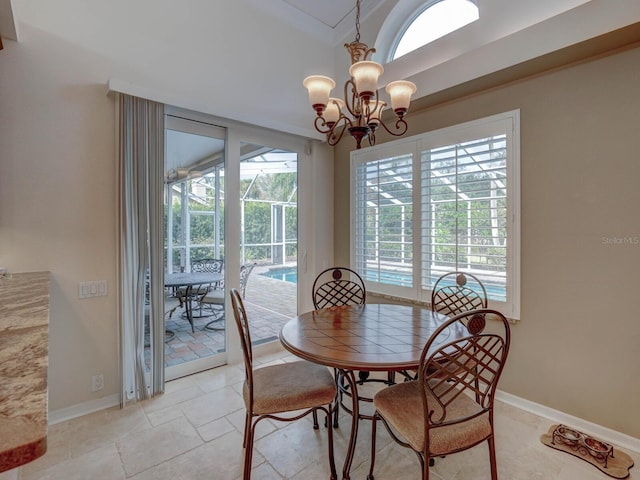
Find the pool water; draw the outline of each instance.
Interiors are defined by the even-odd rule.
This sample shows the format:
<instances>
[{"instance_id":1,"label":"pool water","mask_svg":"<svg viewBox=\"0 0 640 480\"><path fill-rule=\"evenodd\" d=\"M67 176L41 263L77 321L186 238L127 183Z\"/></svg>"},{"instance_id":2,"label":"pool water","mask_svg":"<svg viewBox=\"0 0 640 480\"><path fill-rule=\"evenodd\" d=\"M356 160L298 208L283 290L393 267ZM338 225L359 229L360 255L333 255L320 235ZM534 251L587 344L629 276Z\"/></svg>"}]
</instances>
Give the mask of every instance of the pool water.
<instances>
[{"instance_id":1,"label":"pool water","mask_svg":"<svg viewBox=\"0 0 640 480\"><path fill-rule=\"evenodd\" d=\"M290 267L275 267L259 274L267 277L295 284L297 284L297 266ZM405 286L410 286L412 281L412 276L405 274L395 274L391 272L382 272L381 279L384 283ZM506 290L504 286L500 285L485 285L489 299L504 301ZM375 281L375 279L365 273L365 279L369 281ZM432 282L434 284L437 277L433 277ZM452 281L451 285L455 285Z\"/></svg>"},{"instance_id":2,"label":"pool water","mask_svg":"<svg viewBox=\"0 0 640 480\"><path fill-rule=\"evenodd\" d=\"M264 272L259 274L267 277L287 282L295 284L297 283L297 267L280 267L272 268Z\"/></svg>"}]
</instances>

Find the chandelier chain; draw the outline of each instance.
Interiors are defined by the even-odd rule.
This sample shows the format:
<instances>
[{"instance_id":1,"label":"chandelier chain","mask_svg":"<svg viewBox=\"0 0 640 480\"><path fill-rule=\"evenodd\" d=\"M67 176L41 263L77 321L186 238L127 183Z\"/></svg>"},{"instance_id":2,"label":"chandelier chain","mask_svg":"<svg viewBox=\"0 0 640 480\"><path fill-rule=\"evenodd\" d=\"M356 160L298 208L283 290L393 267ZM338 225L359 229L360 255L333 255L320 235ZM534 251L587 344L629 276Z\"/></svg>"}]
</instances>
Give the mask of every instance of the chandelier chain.
<instances>
[{"instance_id":1,"label":"chandelier chain","mask_svg":"<svg viewBox=\"0 0 640 480\"><path fill-rule=\"evenodd\" d=\"M356 34L355 41L358 42L360 41L360 0L356 0L356 20L355 24L356 28Z\"/></svg>"}]
</instances>

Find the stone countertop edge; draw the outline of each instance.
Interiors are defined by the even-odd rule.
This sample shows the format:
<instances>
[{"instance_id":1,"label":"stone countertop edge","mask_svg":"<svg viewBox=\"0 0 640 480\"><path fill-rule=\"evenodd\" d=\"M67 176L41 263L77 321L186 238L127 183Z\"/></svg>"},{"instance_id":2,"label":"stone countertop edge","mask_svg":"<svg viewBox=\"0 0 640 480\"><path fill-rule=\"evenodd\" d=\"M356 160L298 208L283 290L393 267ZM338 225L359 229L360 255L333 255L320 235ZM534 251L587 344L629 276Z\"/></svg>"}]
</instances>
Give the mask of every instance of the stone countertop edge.
<instances>
[{"instance_id":1,"label":"stone countertop edge","mask_svg":"<svg viewBox=\"0 0 640 480\"><path fill-rule=\"evenodd\" d=\"M10 274L0 277L0 473L11 470L34 460L43 455L47 448L48 397L47 384L50 272L31 272Z\"/></svg>"}]
</instances>

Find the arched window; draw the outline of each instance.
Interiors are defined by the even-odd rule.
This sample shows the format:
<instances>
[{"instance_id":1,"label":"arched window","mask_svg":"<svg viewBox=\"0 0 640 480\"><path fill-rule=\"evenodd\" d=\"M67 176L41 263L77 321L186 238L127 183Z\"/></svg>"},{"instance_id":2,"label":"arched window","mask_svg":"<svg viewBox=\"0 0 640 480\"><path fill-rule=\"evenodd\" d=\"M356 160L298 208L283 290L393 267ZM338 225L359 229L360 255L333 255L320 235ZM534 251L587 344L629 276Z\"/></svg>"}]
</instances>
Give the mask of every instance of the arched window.
<instances>
[{"instance_id":1,"label":"arched window","mask_svg":"<svg viewBox=\"0 0 640 480\"><path fill-rule=\"evenodd\" d=\"M479 15L479 10L474 0L432 0L427 2L410 17L398 34L391 50L389 60L393 60L454 31L478 19Z\"/></svg>"}]
</instances>

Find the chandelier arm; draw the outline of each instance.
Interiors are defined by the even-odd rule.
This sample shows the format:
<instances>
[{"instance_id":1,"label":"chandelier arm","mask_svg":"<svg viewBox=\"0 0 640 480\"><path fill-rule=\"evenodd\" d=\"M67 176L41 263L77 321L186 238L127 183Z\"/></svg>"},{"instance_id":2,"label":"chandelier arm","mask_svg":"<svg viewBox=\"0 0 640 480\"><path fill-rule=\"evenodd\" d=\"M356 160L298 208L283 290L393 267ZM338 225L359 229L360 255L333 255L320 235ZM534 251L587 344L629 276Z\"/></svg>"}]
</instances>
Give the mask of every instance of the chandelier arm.
<instances>
[{"instance_id":1,"label":"chandelier arm","mask_svg":"<svg viewBox=\"0 0 640 480\"><path fill-rule=\"evenodd\" d=\"M314 126L316 130L320 133L324 134L328 134L331 132L332 128L326 123L325 119L321 116L316 116L314 123Z\"/></svg>"},{"instance_id":2,"label":"chandelier arm","mask_svg":"<svg viewBox=\"0 0 640 480\"><path fill-rule=\"evenodd\" d=\"M348 127L352 125L350 119L342 114L338 121L332 126L331 130L327 134L327 143L331 146L337 145L342 138L344 134ZM338 133L335 132L338 131Z\"/></svg>"},{"instance_id":3,"label":"chandelier arm","mask_svg":"<svg viewBox=\"0 0 640 480\"><path fill-rule=\"evenodd\" d=\"M367 137L368 141L370 146L375 146L375 129L370 129L370 131Z\"/></svg>"},{"instance_id":4,"label":"chandelier arm","mask_svg":"<svg viewBox=\"0 0 640 480\"><path fill-rule=\"evenodd\" d=\"M356 102L358 98L357 92L354 81L350 79L345 82L344 89L345 106L349 112L352 116L352 117L356 118L360 115L356 111ZM349 86L351 86L351 91L349 96Z\"/></svg>"},{"instance_id":5,"label":"chandelier arm","mask_svg":"<svg viewBox=\"0 0 640 480\"><path fill-rule=\"evenodd\" d=\"M364 104L362 107L362 111L363 123L369 126L372 115L376 113L376 109L379 109L378 104L380 101L379 93L379 89L376 89L368 104ZM372 111L372 105L374 106ZM381 112L378 113L381 114Z\"/></svg>"},{"instance_id":6,"label":"chandelier arm","mask_svg":"<svg viewBox=\"0 0 640 480\"><path fill-rule=\"evenodd\" d=\"M395 122L395 131L393 131L386 125L381 118L379 124L390 134L394 136L401 136L406 133L408 127L407 123L402 116Z\"/></svg>"}]
</instances>

